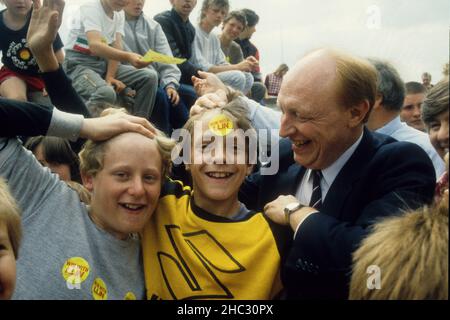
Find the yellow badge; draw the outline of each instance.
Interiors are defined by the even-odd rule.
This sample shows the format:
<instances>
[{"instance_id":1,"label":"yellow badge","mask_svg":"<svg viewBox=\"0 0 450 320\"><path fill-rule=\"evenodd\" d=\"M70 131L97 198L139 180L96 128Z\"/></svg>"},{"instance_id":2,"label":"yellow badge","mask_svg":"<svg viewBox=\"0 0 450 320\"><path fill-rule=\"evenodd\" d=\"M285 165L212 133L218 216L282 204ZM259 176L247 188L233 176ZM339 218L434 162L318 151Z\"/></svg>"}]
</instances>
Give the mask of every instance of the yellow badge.
<instances>
[{"instance_id":1,"label":"yellow badge","mask_svg":"<svg viewBox=\"0 0 450 320\"><path fill-rule=\"evenodd\" d=\"M19 56L22 60L26 61L30 60L31 56L31 53L28 48L24 48L19 51Z\"/></svg>"},{"instance_id":2,"label":"yellow badge","mask_svg":"<svg viewBox=\"0 0 450 320\"><path fill-rule=\"evenodd\" d=\"M133 295L135 294L131 292L127 292L124 298L124 300L137 300L135 295Z\"/></svg>"},{"instance_id":3,"label":"yellow badge","mask_svg":"<svg viewBox=\"0 0 450 320\"><path fill-rule=\"evenodd\" d=\"M233 122L230 118L225 115L221 114L218 115L212 118L208 125L210 130L215 134L221 136L225 136L232 132L234 127Z\"/></svg>"},{"instance_id":4,"label":"yellow badge","mask_svg":"<svg viewBox=\"0 0 450 320\"><path fill-rule=\"evenodd\" d=\"M92 291L93 298L96 300L107 300L108 296L107 287L103 280L100 278L96 278L93 283L91 291Z\"/></svg>"},{"instance_id":5,"label":"yellow badge","mask_svg":"<svg viewBox=\"0 0 450 320\"><path fill-rule=\"evenodd\" d=\"M141 61L148 62L157 62L167 64L180 64L186 61L186 59L182 59L169 56L156 52L152 50L149 50L144 56Z\"/></svg>"},{"instance_id":6,"label":"yellow badge","mask_svg":"<svg viewBox=\"0 0 450 320\"><path fill-rule=\"evenodd\" d=\"M80 257L72 257L67 260L64 264L61 271L63 277L66 281L68 286L70 285L75 286L80 284L86 280L90 272L90 268L88 262L84 259Z\"/></svg>"},{"instance_id":7,"label":"yellow badge","mask_svg":"<svg viewBox=\"0 0 450 320\"><path fill-rule=\"evenodd\" d=\"M108 41L106 37L101 37L101 42L107 44L108 44Z\"/></svg>"}]
</instances>

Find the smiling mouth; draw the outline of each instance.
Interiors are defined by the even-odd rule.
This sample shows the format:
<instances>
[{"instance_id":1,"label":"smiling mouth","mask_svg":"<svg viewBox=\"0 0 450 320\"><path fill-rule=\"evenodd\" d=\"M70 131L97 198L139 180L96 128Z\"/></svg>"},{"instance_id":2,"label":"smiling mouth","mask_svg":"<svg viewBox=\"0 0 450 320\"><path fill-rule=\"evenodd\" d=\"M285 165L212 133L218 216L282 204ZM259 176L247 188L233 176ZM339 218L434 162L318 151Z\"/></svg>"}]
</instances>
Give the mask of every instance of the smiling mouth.
<instances>
[{"instance_id":1,"label":"smiling mouth","mask_svg":"<svg viewBox=\"0 0 450 320\"><path fill-rule=\"evenodd\" d=\"M211 178L214 179L227 179L234 175L232 174L234 173L222 172L207 172L206 175Z\"/></svg>"},{"instance_id":2,"label":"smiling mouth","mask_svg":"<svg viewBox=\"0 0 450 320\"><path fill-rule=\"evenodd\" d=\"M292 143L296 146L294 147L300 148L310 143L312 141L310 140L303 140L294 142Z\"/></svg>"},{"instance_id":3,"label":"smiling mouth","mask_svg":"<svg viewBox=\"0 0 450 320\"><path fill-rule=\"evenodd\" d=\"M135 211L136 212L142 210L145 206L146 205L138 204L120 203L119 204L119 205L127 210L131 211Z\"/></svg>"}]
</instances>

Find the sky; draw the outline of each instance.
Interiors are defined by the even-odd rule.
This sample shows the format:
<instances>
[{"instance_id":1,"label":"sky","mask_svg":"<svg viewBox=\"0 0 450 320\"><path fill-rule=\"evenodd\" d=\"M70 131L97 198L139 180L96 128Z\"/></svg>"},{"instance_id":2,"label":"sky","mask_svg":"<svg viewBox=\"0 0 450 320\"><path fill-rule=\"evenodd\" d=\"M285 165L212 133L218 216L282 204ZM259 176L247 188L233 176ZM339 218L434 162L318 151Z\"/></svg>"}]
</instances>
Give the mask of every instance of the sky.
<instances>
[{"instance_id":1,"label":"sky","mask_svg":"<svg viewBox=\"0 0 450 320\"><path fill-rule=\"evenodd\" d=\"M246 8L253 9L261 17L252 41L260 51L260 63L263 75L272 72L283 62L291 66L300 58L311 50L323 47L338 48L359 56L377 58L389 61L396 67L404 81L420 81L421 72L427 71L431 73L433 83L441 79L443 66L449 59L450 0L332 0L310 1L298 0L230 0L231 10ZM162 11L170 9L170 0L146 0L144 11L150 18ZM66 0L65 22L61 32L63 39L67 31L67 22L78 5L89 0ZM197 23L202 0L199 0L191 16L191 23Z\"/></svg>"}]
</instances>

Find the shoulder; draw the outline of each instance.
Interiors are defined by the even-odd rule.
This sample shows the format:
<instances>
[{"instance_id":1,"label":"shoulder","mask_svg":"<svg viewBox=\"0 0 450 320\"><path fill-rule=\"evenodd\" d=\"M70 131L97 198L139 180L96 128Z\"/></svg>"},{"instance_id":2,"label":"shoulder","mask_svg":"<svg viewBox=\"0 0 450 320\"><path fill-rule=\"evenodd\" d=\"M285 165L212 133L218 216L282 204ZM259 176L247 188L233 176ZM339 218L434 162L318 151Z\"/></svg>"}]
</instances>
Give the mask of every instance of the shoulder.
<instances>
[{"instance_id":1,"label":"shoulder","mask_svg":"<svg viewBox=\"0 0 450 320\"><path fill-rule=\"evenodd\" d=\"M169 178L167 178L162 187L161 190L160 198L162 198L168 196L175 196L176 198L180 198L184 196L190 196L191 192L191 187L187 186L184 185L182 181L177 180L173 180Z\"/></svg>"},{"instance_id":2,"label":"shoulder","mask_svg":"<svg viewBox=\"0 0 450 320\"><path fill-rule=\"evenodd\" d=\"M154 16L154 20L158 21L160 23L166 23L173 22L173 20L171 18L171 12L169 11L164 11Z\"/></svg>"}]
</instances>

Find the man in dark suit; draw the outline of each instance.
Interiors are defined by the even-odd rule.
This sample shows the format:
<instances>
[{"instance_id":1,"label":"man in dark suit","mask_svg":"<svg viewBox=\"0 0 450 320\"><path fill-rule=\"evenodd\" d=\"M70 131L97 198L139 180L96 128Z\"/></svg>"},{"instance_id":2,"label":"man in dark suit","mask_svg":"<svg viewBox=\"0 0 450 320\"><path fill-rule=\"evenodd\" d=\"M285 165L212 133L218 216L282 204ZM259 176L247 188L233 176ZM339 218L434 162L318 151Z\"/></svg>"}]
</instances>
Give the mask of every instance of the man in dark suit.
<instances>
[{"instance_id":1,"label":"man in dark suit","mask_svg":"<svg viewBox=\"0 0 450 320\"><path fill-rule=\"evenodd\" d=\"M348 299L352 255L375 221L383 217L401 214L404 210L417 208L432 201L436 178L432 162L422 148L412 143L398 141L388 136L371 132L364 127L376 99L377 79L377 70L367 61L331 50L322 49L311 53L301 59L285 77L278 98L278 104L282 111L280 133L279 157L275 158L268 166L280 168L275 175L265 175L262 169L248 178L240 189L240 199L249 209L262 210L276 223L291 227L294 233L293 241L282 270L282 278L285 288L285 299ZM194 83L200 94L204 94L191 110L191 114L201 112L202 108L211 108L221 104L220 90L227 90L213 74L201 74L203 79L195 79ZM256 108L243 98L249 109L254 126L259 129L263 127L254 120L264 118L265 108L260 105Z\"/></svg>"},{"instance_id":2,"label":"man in dark suit","mask_svg":"<svg viewBox=\"0 0 450 320\"><path fill-rule=\"evenodd\" d=\"M240 198L250 209L263 209L267 216L277 223L291 227L294 232L294 240L284 265L282 276L288 299L347 299L352 254L369 230L370 225L379 218L401 213L403 209L418 207L431 202L436 178L432 164L426 153L415 144L400 142L387 136L369 132L364 126L375 100L377 75L375 70L367 61L330 50L318 50L301 59L285 79L281 88L278 103L282 111L280 135L286 138L280 142L280 169L276 175L266 176L257 173L248 178L241 190Z\"/></svg>"}]
</instances>

